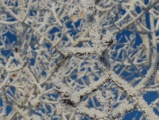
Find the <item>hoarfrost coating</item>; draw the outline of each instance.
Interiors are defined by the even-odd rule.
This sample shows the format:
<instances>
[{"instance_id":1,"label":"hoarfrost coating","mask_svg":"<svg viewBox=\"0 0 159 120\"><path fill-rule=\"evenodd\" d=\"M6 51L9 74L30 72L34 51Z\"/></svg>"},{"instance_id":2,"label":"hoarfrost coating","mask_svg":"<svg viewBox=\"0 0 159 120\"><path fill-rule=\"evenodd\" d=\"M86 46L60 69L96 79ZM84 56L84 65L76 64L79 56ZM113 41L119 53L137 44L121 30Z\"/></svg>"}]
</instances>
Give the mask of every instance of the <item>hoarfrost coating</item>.
<instances>
[{"instance_id":1,"label":"hoarfrost coating","mask_svg":"<svg viewBox=\"0 0 159 120\"><path fill-rule=\"evenodd\" d=\"M159 120L158 107L159 100L158 96L159 68L158 46L159 40L158 32L159 26L159 17L158 0L44 0L0 0L0 119L5 120L9 120L13 119L18 120L56 120L54 119L63 120L115 120L124 119Z\"/></svg>"}]
</instances>

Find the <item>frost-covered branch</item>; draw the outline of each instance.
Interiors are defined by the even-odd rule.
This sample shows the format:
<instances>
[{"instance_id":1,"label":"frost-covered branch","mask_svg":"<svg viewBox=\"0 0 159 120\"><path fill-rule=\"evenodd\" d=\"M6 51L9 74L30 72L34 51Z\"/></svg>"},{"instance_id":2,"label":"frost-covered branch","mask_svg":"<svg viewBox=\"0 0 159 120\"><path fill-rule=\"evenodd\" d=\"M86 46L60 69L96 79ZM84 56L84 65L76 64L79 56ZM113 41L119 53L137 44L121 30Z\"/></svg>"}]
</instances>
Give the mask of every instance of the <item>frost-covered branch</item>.
<instances>
[{"instance_id":1,"label":"frost-covered branch","mask_svg":"<svg viewBox=\"0 0 159 120\"><path fill-rule=\"evenodd\" d=\"M124 119L125 116L130 115L132 111L136 110L136 115L140 112L140 119L154 120L158 119L158 98L154 96L152 100L147 99L144 95L154 93L158 94L158 44L159 8L158 10L159 1L157 0L84 0L40 0L36 1L30 0L0 0L0 73L0 119L34 120L49 119L60 119L81 120L88 119L101 120ZM134 115L132 119L138 119Z\"/></svg>"}]
</instances>

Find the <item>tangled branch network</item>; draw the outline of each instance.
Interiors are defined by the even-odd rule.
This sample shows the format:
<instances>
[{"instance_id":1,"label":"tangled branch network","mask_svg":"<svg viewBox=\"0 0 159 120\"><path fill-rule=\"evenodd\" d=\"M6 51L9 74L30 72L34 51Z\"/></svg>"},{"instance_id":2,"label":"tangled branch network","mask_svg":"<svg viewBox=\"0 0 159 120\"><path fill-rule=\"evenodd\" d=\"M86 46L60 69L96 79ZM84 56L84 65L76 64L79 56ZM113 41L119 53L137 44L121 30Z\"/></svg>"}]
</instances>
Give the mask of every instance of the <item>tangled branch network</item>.
<instances>
[{"instance_id":1,"label":"tangled branch network","mask_svg":"<svg viewBox=\"0 0 159 120\"><path fill-rule=\"evenodd\" d=\"M123 120L127 119L144 120L159 120L159 100L158 96L159 86L159 59L158 55L159 31L159 0L0 0L0 120L93 120Z\"/></svg>"}]
</instances>

